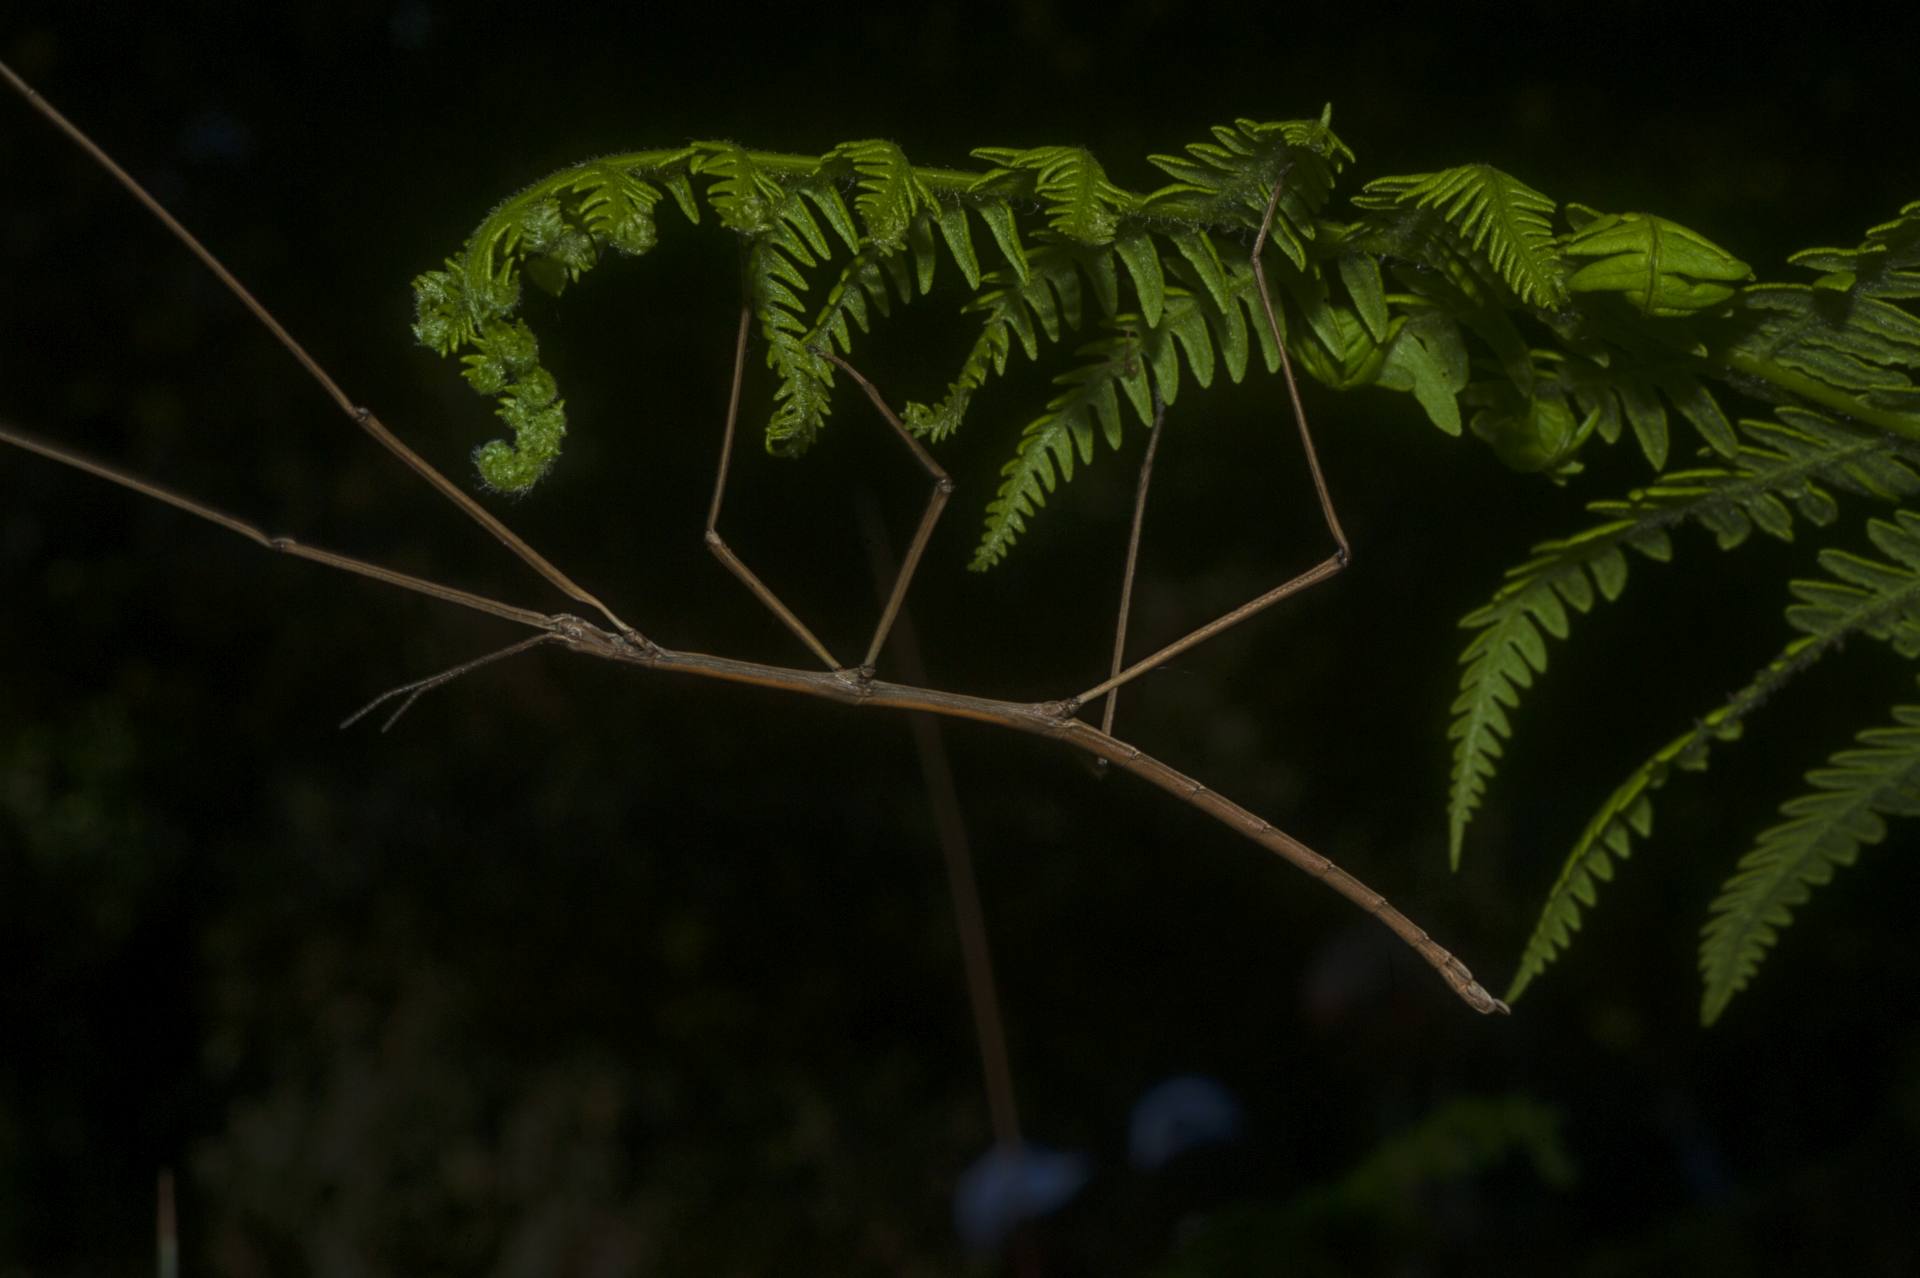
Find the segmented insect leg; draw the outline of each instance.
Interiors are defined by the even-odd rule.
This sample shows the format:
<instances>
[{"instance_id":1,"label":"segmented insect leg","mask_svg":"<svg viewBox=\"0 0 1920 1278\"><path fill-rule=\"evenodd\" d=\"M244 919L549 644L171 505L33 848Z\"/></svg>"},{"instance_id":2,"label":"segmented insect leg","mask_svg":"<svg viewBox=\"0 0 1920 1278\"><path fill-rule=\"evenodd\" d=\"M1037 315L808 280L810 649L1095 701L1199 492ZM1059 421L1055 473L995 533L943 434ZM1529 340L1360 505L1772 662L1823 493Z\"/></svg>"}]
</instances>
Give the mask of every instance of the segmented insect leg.
<instances>
[{"instance_id":1,"label":"segmented insect leg","mask_svg":"<svg viewBox=\"0 0 1920 1278\"><path fill-rule=\"evenodd\" d=\"M710 552L734 575L830 670L836 671L844 668L803 622L740 560L717 530L734 444L743 380L751 310L743 301L738 325L733 374L722 444L704 536Z\"/></svg>"},{"instance_id":2,"label":"segmented insect leg","mask_svg":"<svg viewBox=\"0 0 1920 1278\"><path fill-rule=\"evenodd\" d=\"M1315 450L1301 397L1271 299L1262 258L1283 185L1275 183L1250 257L1267 326L1279 353L1281 372L1323 517L1336 546L1334 553L1313 567L1206 624L1077 695L1070 704L1083 705L1114 690L1265 609L1338 573L1350 562L1350 546L1337 517Z\"/></svg>"},{"instance_id":3,"label":"segmented insect leg","mask_svg":"<svg viewBox=\"0 0 1920 1278\"><path fill-rule=\"evenodd\" d=\"M1148 443L1137 482L1111 660L1110 677L1121 674L1147 496L1155 460L1162 436L1165 416L1165 404L1157 387L1153 394L1153 416ZM1111 735L1117 709L1118 694L1116 688L1106 697L1101 726L1102 732ZM1105 771L1105 761L1101 760L1101 771Z\"/></svg>"},{"instance_id":4,"label":"segmented insect leg","mask_svg":"<svg viewBox=\"0 0 1920 1278\"><path fill-rule=\"evenodd\" d=\"M950 499L954 486L949 475L908 431L871 382L845 360L830 350L822 350L821 354L845 372L864 392L877 410L933 481L926 505L903 559L896 571L861 667L870 672L875 668L878 656L896 620L935 525Z\"/></svg>"}]
</instances>

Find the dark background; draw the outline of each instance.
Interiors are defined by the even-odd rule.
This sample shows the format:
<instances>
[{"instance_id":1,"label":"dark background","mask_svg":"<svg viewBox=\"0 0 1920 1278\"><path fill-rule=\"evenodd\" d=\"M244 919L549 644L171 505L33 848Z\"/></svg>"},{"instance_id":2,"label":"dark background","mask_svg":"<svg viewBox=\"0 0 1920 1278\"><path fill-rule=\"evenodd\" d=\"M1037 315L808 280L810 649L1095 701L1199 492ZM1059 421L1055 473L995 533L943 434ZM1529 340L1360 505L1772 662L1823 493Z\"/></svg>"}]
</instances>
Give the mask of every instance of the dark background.
<instances>
[{"instance_id":1,"label":"dark background","mask_svg":"<svg viewBox=\"0 0 1920 1278\"><path fill-rule=\"evenodd\" d=\"M0 479L0 1275L148 1272L155 1175L178 1170L186 1273L947 1273L966 1267L949 1218L953 1181L990 1140L944 881L906 723L750 690L639 675L537 652L434 691L390 734L333 725L372 694L517 638L509 626L289 560L53 464L7 450ZM1334 116L1360 161L1345 183L1487 159L1560 199L1656 211L1704 231L1776 279L1794 247L1853 241L1920 191L1910 35L1861 9L1693 28L1662 5L1316 15L1297 5L918 6L880 15L791 8L777 32L732 12L299 2L21 10L0 14L0 53L194 227L358 398L458 480L495 422L448 365L410 342L408 285L519 185L580 157L712 137L796 152L885 135L922 163L961 165L974 145L1089 144L1124 186L1155 184L1145 160L1233 117ZM1252 1134L1218 1193L1284 1203L1457 1096L1526 1095L1556 1108L1578 1180L1550 1187L1518 1161L1408 1196L1403 1214L1321 1242L1347 1272L1909 1272L1919 1263L1899 1184L1920 1144L1920 1044L1907 828L1821 892L1716 1030L1698 1028L1697 931L1718 885L1798 775L1880 716L1903 676L1881 652L1857 649L1802 681L1706 773L1668 787L1657 831L1511 1020L1478 1019L1353 907L1164 795L1029 741L970 726L948 730L979 867L1028 1137L1093 1153L1101 1174L1037 1246L1048 1272L1134 1272L1170 1255L1187 1194L1125 1171L1127 1108L1170 1072L1211 1072L1243 1098ZM1625 448L1561 491L1433 430L1401 395L1307 390L1324 461L1357 553L1354 570L1146 679L1123 700L1119 732L1334 855L1502 987L1567 845L1626 769L1723 696L1784 642L1782 574L1812 565L1773 543L1719 557L1702 534L1555 650L1456 876L1447 872L1443 812L1457 627L1531 542L1581 526L1580 504L1645 478ZM0 102L0 415L301 539L545 609L563 602L351 428L209 277L21 103ZM536 546L663 643L803 665L803 654L705 554L698 539L726 390L736 275L728 236L662 211L662 247L534 311L575 425L553 479L503 512ZM961 571L998 468L1045 394L1045 374L1009 378L942 454L960 487L911 604L937 685L1018 698L1066 694L1103 669L1134 462L1102 453L991 576ZM1151 511L1135 643L1167 639L1321 557L1325 543L1274 381L1259 378L1176 406ZM795 464L747 448L724 525L736 547L841 649L860 647L874 607L856 505L871 491L903 541L924 483L846 392L825 444ZM936 297L862 348L862 364L895 401L938 395L965 339Z\"/></svg>"}]
</instances>

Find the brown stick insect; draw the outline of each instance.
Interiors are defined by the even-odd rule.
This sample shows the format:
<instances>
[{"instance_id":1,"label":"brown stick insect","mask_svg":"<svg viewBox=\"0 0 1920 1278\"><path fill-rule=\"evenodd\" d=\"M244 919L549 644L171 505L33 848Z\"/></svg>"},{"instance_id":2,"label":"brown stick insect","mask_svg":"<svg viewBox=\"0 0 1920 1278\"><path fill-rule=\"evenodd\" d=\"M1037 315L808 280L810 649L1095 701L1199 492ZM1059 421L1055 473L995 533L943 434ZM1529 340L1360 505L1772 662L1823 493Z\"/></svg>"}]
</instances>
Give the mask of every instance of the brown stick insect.
<instances>
[{"instance_id":1,"label":"brown stick insect","mask_svg":"<svg viewBox=\"0 0 1920 1278\"><path fill-rule=\"evenodd\" d=\"M883 679L886 644L953 486L947 475L873 383L830 348L817 351L862 390L878 417L925 474L931 491L859 659L845 664L748 565L720 531L749 347L749 313L743 306L734 342L733 375L704 535L709 549L816 659L821 669L803 669L666 647L556 565L401 440L373 411L355 401L262 304L149 193L10 69L0 65L0 77L117 180L249 310L351 421L566 598L574 612L543 612L273 534L133 473L92 460L0 422L0 440L193 515L261 546L522 626L532 634L495 652L384 693L347 721L387 708L389 724L423 694L471 670L540 647L551 647L641 670L686 675L827 700L852 709L890 709L968 720L1054 741L1166 792L1304 871L1373 915L1425 961L1468 1006L1484 1014L1507 1011L1450 952L1388 901L1327 857L1206 785L1111 734L1116 696L1129 683L1222 632L1343 570L1350 552L1321 469L1261 263L1283 184L1275 182L1250 253L1268 333L1279 347L1288 400L1332 550L1321 562L1141 659L1125 661L1128 615L1140 530L1160 430L1156 422L1136 493L1120 612L1108 676L1083 689L1040 702L1011 701ZM1100 727L1080 717L1104 700Z\"/></svg>"}]
</instances>

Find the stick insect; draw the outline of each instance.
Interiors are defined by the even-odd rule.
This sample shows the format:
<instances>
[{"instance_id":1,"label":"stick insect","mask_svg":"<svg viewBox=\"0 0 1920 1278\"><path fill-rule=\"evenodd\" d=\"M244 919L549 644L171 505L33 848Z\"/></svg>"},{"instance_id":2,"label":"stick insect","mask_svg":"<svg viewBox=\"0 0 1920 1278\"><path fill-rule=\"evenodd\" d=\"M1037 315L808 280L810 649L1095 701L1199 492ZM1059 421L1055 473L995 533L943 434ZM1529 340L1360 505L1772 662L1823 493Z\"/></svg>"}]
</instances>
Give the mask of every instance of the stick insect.
<instances>
[{"instance_id":1,"label":"stick insect","mask_svg":"<svg viewBox=\"0 0 1920 1278\"><path fill-rule=\"evenodd\" d=\"M0 64L0 77L121 185L227 288L332 400L341 413L575 605L579 612L546 613L275 535L153 481L0 424L0 440L205 520L257 545L523 626L534 633L494 652L388 691L346 721L388 706L389 726L423 694L476 668L544 645L642 670L688 675L831 701L850 708L904 710L973 721L1052 740L1157 787L1301 869L1377 918L1427 963L1466 1005L1483 1014L1509 1011L1476 980L1467 967L1380 894L1279 827L1111 733L1117 693L1129 683L1269 607L1332 577L1348 565L1349 548L1318 460L1261 261L1285 179L1275 180L1250 254L1267 328L1278 348L1289 404L1333 551L1317 564L1137 661L1125 662L1126 631L1140 532L1160 427L1157 419L1136 492L1119 617L1108 676L1072 695L1035 702L1018 702L891 681L878 677L881 656L953 485L947 474L903 424L878 387L830 348L818 351L861 389L883 423L911 454L931 482L928 498L860 660L844 665L730 546L719 529L732 461L748 348L750 311L743 305L735 337L732 379L704 536L711 554L759 600L825 668L810 670L670 648L656 642L547 558L401 440L369 409L357 403L230 271L133 178L14 72ZM1103 701L1103 720L1097 727L1080 714Z\"/></svg>"}]
</instances>

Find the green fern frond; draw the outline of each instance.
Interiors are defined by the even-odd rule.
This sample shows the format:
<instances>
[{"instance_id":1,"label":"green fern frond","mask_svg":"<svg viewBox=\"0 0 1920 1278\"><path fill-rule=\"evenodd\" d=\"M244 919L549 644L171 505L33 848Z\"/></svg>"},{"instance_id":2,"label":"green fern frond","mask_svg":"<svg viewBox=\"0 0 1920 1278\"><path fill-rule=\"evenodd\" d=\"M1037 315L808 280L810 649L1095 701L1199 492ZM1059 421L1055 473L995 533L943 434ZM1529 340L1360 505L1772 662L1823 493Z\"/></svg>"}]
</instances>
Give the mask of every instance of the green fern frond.
<instances>
[{"instance_id":1,"label":"green fern frond","mask_svg":"<svg viewBox=\"0 0 1920 1278\"><path fill-rule=\"evenodd\" d=\"M1231 381L1237 384L1244 375L1250 353L1249 331L1259 345L1265 369L1271 374L1279 369L1279 348L1266 322L1265 311L1259 299L1258 280L1247 258L1222 260L1212 242L1181 237L1181 256L1166 262L1167 273L1194 294L1206 297L1213 304L1203 309ZM1286 312L1283 306L1275 308L1285 337Z\"/></svg>"},{"instance_id":2,"label":"green fern frond","mask_svg":"<svg viewBox=\"0 0 1920 1278\"><path fill-rule=\"evenodd\" d=\"M606 247L628 256L649 252L658 238L653 209L668 190L691 221L699 218L684 173L691 150L651 152L590 162L539 182L497 208L443 270L426 272L413 281L416 303L415 338L442 355L462 352L463 374L476 391L496 397L496 413L513 431L513 442L496 440L475 451L475 465L487 485L505 491L525 491L551 466L566 432L565 410L552 376L539 363L537 341L528 326L512 317L520 302L522 273L556 294L596 265Z\"/></svg>"},{"instance_id":3,"label":"green fern frond","mask_svg":"<svg viewBox=\"0 0 1920 1278\"><path fill-rule=\"evenodd\" d=\"M1809 249L1793 254L1788 260L1794 265L1822 272L1813 285L1817 289L1888 299L1920 299L1920 200L1903 207L1895 219L1871 228L1862 244L1855 249Z\"/></svg>"},{"instance_id":4,"label":"green fern frond","mask_svg":"<svg viewBox=\"0 0 1920 1278\"><path fill-rule=\"evenodd\" d=\"M767 345L767 363L777 374L773 409L767 428L767 448L772 452L791 456L805 450L817 436L828 412L833 367L816 349L816 335L801 318L801 294L809 289L805 272L830 256L829 244L813 209L823 203L829 208L828 221L844 239L847 220L837 193L816 184L808 187L817 202L811 207L798 184L790 186L757 156L731 143L698 143L690 171L713 178L706 192L722 223L749 238L744 280L750 310Z\"/></svg>"},{"instance_id":5,"label":"green fern frond","mask_svg":"<svg viewBox=\"0 0 1920 1278\"><path fill-rule=\"evenodd\" d=\"M1892 522L1876 520L1869 523L1869 537L1894 563L1879 562L1833 550L1823 551L1819 562L1834 580L1795 582L1792 591L1800 601L1787 609L1788 621L1803 633L1728 701L1656 752L1611 795L1585 829L1563 865L1525 949L1507 1000L1516 999L1570 941L1579 924L1581 906L1597 902L1597 884L1612 877L1614 860L1628 857L1635 836L1647 837L1652 825L1651 793L1664 784L1674 766L1703 769L1712 743L1737 739L1747 717L1801 671L1852 636L1862 634L1886 641L1907 658L1920 656L1920 515L1902 510Z\"/></svg>"},{"instance_id":6,"label":"green fern frond","mask_svg":"<svg viewBox=\"0 0 1920 1278\"><path fill-rule=\"evenodd\" d=\"M1575 459L1583 446L1605 419L1604 402L1581 402L1579 358L1570 352L1542 349L1529 351L1523 368L1505 364L1498 375L1473 381L1462 391L1461 401L1476 409L1469 422L1474 435L1486 441L1503 463L1515 470L1541 473L1558 483L1581 471L1584 465ZM1664 449L1664 417L1660 444Z\"/></svg>"},{"instance_id":7,"label":"green fern frond","mask_svg":"<svg viewBox=\"0 0 1920 1278\"><path fill-rule=\"evenodd\" d=\"M1758 389L1775 389L1782 399L1797 398L1912 438L1920 438L1920 331L1920 318L1883 297L1860 292L1839 292L1816 285L1759 284L1742 292L1737 316L1748 328L1720 357L1729 368L1758 380Z\"/></svg>"},{"instance_id":8,"label":"green fern frond","mask_svg":"<svg viewBox=\"0 0 1920 1278\"><path fill-rule=\"evenodd\" d=\"M788 193L773 172L747 150L731 142L707 142L696 145L689 172L711 178L705 193L722 226L747 236L759 236L774 229L780 208L786 203Z\"/></svg>"},{"instance_id":9,"label":"green fern frond","mask_svg":"<svg viewBox=\"0 0 1920 1278\"><path fill-rule=\"evenodd\" d=\"M897 255L885 255L871 245L863 247L842 269L829 291L826 299L801 341L809 349L819 348L831 341L845 354L851 354L853 347L849 321L863 333L871 331L869 304L883 316L890 315L893 297L898 294L903 302L911 297L911 285Z\"/></svg>"},{"instance_id":10,"label":"green fern frond","mask_svg":"<svg viewBox=\"0 0 1920 1278\"><path fill-rule=\"evenodd\" d=\"M1383 275L1378 259L1362 251L1340 252L1335 260L1337 271L1358 315L1375 341L1384 344L1389 338L1390 319Z\"/></svg>"},{"instance_id":11,"label":"green fern frond","mask_svg":"<svg viewBox=\"0 0 1920 1278\"><path fill-rule=\"evenodd\" d=\"M1460 658L1463 669L1448 737L1454 744L1448 809L1450 861L1458 869L1467 827L1481 803L1512 730L1508 712L1518 706L1521 694L1546 667L1546 645L1542 630L1562 640L1570 633L1566 604L1584 613L1593 606L1595 588L1610 602L1624 589L1628 565L1621 546L1629 544L1656 561L1670 557L1670 543L1664 530L1650 520L1646 529L1627 519L1598 526L1568 539L1541 543L1532 548L1532 559L1508 571L1505 583L1490 602L1466 617L1460 625L1476 631Z\"/></svg>"},{"instance_id":12,"label":"green fern frond","mask_svg":"<svg viewBox=\"0 0 1920 1278\"><path fill-rule=\"evenodd\" d=\"M1276 271L1281 295L1276 301L1276 314L1284 333L1295 334L1288 347L1304 371L1322 383L1338 390L1375 384L1388 356L1359 310L1334 301L1330 275L1318 270L1303 272L1281 263ZM1389 338L1399 326L1395 320L1385 322ZM1255 318L1256 327L1266 329L1263 313ZM1290 321L1297 314L1300 324ZM1385 306L1384 292L1379 300Z\"/></svg>"},{"instance_id":13,"label":"green fern frond","mask_svg":"<svg viewBox=\"0 0 1920 1278\"><path fill-rule=\"evenodd\" d=\"M1354 155L1332 130L1330 104L1318 119L1263 123L1240 118L1231 126L1214 126L1215 142L1187 144L1187 156L1151 155L1147 160L1175 180L1145 197L1140 207L1147 216L1205 220L1228 218L1248 227L1258 224L1277 182L1282 185L1269 238L1298 270L1307 270L1307 245L1316 235L1315 217L1328 199L1338 173Z\"/></svg>"},{"instance_id":14,"label":"green fern frond","mask_svg":"<svg viewBox=\"0 0 1920 1278\"><path fill-rule=\"evenodd\" d=\"M1004 373L1016 339L1029 361L1038 359L1041 335L1049 342L1059 342L1062 329L1078 329L1082 320L1079 258L1066 246L1053 243L1023 255L1024 275L1016 277L1010 270L991 271L981 278L982 290L963 309L983 316L981 330L942 399L933 405L911 402L904 407L903 422L912 432L938 440L951 436L961 425L971 396L992 376Z\"/></svg>"},{"instance_id":15,"label":"green fern frond","mask_svg":"<svg viewBox=\"0 0 1920 1278\"><path fill-rule=\"evenodd\" d=\"M1555 238L1548 219L1557 206L1550 198L1488 164L1471 164L1428 174L1388 177L1369 182L1353 202L1364 209L1431 209L1459 234L1465 246L1481 257L1522 303L1547 309L1564 305L1569 297L1563 267L1555 251Z\"/></svg>"},{"instance_id":16,"label":"green fern frond","mask_svg":"<svg viewBox=\"0 0 1920 1278\"><path fill-rule=\"evenodd\" d=\"M1049 146L1027 149L991 147L974 149L972 155L996 165L979 182L980 187L996 186L1009 178L1024 179L1017 184L1044 203L1049 229L1062 238L1097 247L1112 243L1121 216L1134 210L1138 199L1113 184L1091 153L1078 147Z\"/></svg>"},{"instance_id":17,"label":"green fern frond","mask_svg":"<svg viewBox=\"0 0 1920 1278\"><path fill-rule=\"evenodd\" d=\"M1920 706L1900 706L1893 709L1894 725L1865 730L1856 737L1859 748L1837 752L1826 767L1807 774L1812 791L1785 802L1779 812L1788 820L1763 832L1726 883L1703 930L1700 960L1704 982L1702 1023L1713 1025L1734 995L1747 987L1777 936L1792 920L1792 910L1810 900L1811 888L1829 883L1835 868L1853 865L1861 846L1879 844L1886 836L1885 816L1920 816Z\"/></svg>"},{"instance_id":18,"label":"green fern frond","mask_svg":"<svg viewBox=\"0 0 1920 1278\"><path fill-rule=\"evenodd\" d=\"M1685 418L1713 451L1729 458L1737 451L1734 431L1715 395L1705 387L1691 361L1664 353L1596 347L1589 350L1531 349L1523 362L1504 358L1495 374L1470 383L1462 400L1477 407L1472 427L1508 466L1521 471L1538 471L1559 482L1583 469L1577 455L1590 436L1614 444L1628 428L1652 467L1665 468L1671 445L1669 404Z\"/></svg>"},{"instance_id":19,"label":"green fern frond","mask_svg":"<svg viewBox=\"0 0 1920 1278\"><path fill-rule=\"evenodd\" d=\"M1149 325L1158 324L1164 299L1165 275L1157 249L1146 231L1136 226L1119 234L1114 243L1116 254L1126 267L1141 308L1142 316Z\"/></svg>"},{"instance_id":20,"label":"green fern frond","mask_svg":"<svg viewBox=\"0 0 1920 1278\"><path fill-rule=\"evenodd\" d=\"M1078 353L1096 358L1053 380L1064 388L1023 431L1014 457L1002 468L1002 483L988 508L986 528L969 567L980 572L1000 562L1058 483L1072 480L1076 451L1083 465L1093 460L1093 421L1098 418L1112 447L1121 447L1118 417L1107 417L1116 387L1126 393L1142 423L1152 421L1152 394L1157 390L1166 404L1173 403L1178 394L1180 353L1199 384L1209 386L1218 364L1235 384L1244 377L1250 353L1249 324L1269 373L1279 368L1279 347L1266 323L1250 261L1223 262L1210 238L1198 233L1176 234L1180 255L1162 264L1160 317L1113 315L1105 323L1116 335L1082 348ZM994 306L1007 308L1007 315L992 313L968 366L1003 368L1008 344L1006 318L1022 315L1009 298L995 298ZM908 405L911 429L950 433L972 387L958 381L945 402L931 409ZM1079 267L1065 278L1103 281L1101 288L1113 290L1112 255L1074 246L1051 245ZM1030 358L1036 347L1030 328L1020 332ZM998 352L998 365L982 359Z\"/></svg>"},{"instance_id":21,"label":"green fern frond","mask_svg":"<svg viewBox=\"0 0 1920 1278\"><path fill-rule=\"evenodd\" d=\"M1044 412L1025 427L1014 457L1002 468L1002 483L988 509L985 530L970 567L980 572L999 562L1056 485L1073 478L1076 453L1082 464L1092 463L1096 422L1111 448L1120 449L1122 440L1119 392L1124 392L1143 425L1152 423L1154 394L1169 405L1178 397L1180 352L1198 383L1209 386L1214 372L1214 355L1203 302L1186 288L1168 288L1160 324L1148 327L1140 317L1119 316L1106 322L1112 334L1077 351L1090 359L1053 380L1064 389L1049 401Z\"/></svg>"},{"instance_id":22,"label":"green fern frond","mask_svg":"<svg viewBox=\"0 0 1920 1278\"><path fill-rule=\"evenodd\" d=\"M1597 412L1599 417L1595 432L1610 445L1620 436L1622 423L1630 429L1648 463L1656 470L1665 469L1671 445L1669 405L1689 422L1709 450L1731 460L1739 450L1735 432L1718 401L1687 362L1627 351L1606 351L1604 365L1593 355L1571 355L1559 365L1560 384L1582 413Z\"/></svg>"},{"instance_id":23,"label":"green fern frond","mask_svg":"<svg viewBox=\"0 0 1920 1278\"><path fill-rule=\"evenodd\" d=\"M839 160L849 164L857 175L855 203L868 239L885 255L899 253L906 243L908 230L922 210L936 203L932 193L896 144L883 140L865 140L840 144L827 154L822 164L829 167Z\"/></svg>"},{"instance_id":24,"label":"green fern frond","mask_svg":"<svg viewBox=\"0 0 1920 1278\"><path fill-rule=\"evenodd\" d=\"M1480 805L1511 732L1509 713L1546 667L1546 635L1565 640L1571 630L1568 607L1585 614L1597 599L1613 602L1627 584L1627 547L1659 563L1671 559L1670 528L1689 520L1710 531L1723 551L1743 543L1756 525L1779 540L1791 540L1794 515L1819 528L1833 522L1839 510L1829 489L1892 503L1920 493L1920 474L1895 441L1804 410L1781 409L1778 421L1742 421L1747 438L1731 467L1675 472L1619 501L1592 502L1587 509L1605 521L1568 539L1536 544L1527 561L1509 571L1492 599L1460 623L1474 632L1460 659L1463 669L1448 736L1454 745L1448 809L1450 859L1457 869L1467 826Z\"/></svg>"}]
</instances>

